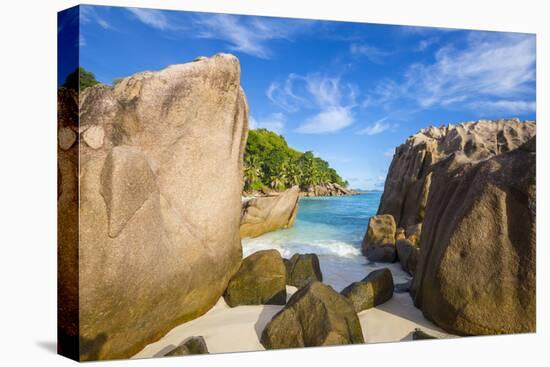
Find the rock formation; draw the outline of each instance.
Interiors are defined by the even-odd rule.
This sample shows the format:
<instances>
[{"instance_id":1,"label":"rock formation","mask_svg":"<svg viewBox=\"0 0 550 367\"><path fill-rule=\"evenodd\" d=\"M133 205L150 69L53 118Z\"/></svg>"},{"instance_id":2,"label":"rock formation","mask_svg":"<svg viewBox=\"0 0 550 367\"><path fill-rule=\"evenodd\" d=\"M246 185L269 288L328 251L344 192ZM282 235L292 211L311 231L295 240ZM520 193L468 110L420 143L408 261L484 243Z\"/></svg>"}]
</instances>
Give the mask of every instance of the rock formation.
<instances>
[{"instance_id":1,"label":"rock formation","mask_svg":"<svg viewBox=\"0 0 550 367\"><path fill-rule=\"evenodd\" d=\"M412 333L412 340L422 340L437 339L437 337L431 335L425 332L419 328L415 328L415 329Z\"/></svg>"},{"instance_id":2,"label":"rock formation","mask_svg":"<svg viewBox=\"0 0 550 367\"><path fill-rule=\"evenodd\" d=\"M447 331L465 335L475 335L529 332L535 332L536 300L536 222L535 171L536 167L535 142L534 136L521 147L473 165L466 165L453 169L445 163L434 174L422 229L420 254L411 290L416 304L425 315Z\"/></svg>"},{"instance_id":3,"label":"rock formation","mask_svg":"<svg viewBox=\"0 0 550 367\"><path fill-rule=\"evenodd\" d=\"M371 262L394 262L396 259L395 240L396 234L396 225L392 215L377 215L369 218L368 226L362 244L363 252Z\"/></svg>"},{"instance_id":4,"label":"rock formation","mask_svg":"<svg viewBox=\"0 0 550 367\"><path fill-rule=\"evenodd\" d=\"M274 304L283 305L286 303L286 270L282 258L277 250L263 250L254 253L244 259L238 272L232 277L224 294L224 298L227 304L231 307L242 305Z\"/></svg>"},{"instance_id":5,"label":"rock formation","mask_svg":"<svg viewBox=\"0 0 550 367\"><path fill-rule=\"evenodd\" d=\"M318 346L364 343L360 322L354 309L347 299L338 293L329 286L319 282L315 281L297 291L290 299L287 304L266 326L262 333L261 342L266 349L275 349Z\"/></svg>"},{"instance_id":6,"label":"rock formation","mask_svg":"<svg viewBox=\"0 0 550 367\"><path fill-rule=\"evenodd\" d=\"M78 267L79 263L78 242L79 235L78 218L79 213L78 186L78 162L79 158L78 149L75 145L78 135L78 93L72 89L60 88L58 92L58 164L57 171L58 181L58 297L57 303L58 325L58 353L73 359L79 359L79 298Z\"/></svg>"},{"instance_id":7,"label":"rock formation","mask_svg":"<svg viewBox=\"0 0 550 367\"><path fill-rule=\"evenodd\" d=\"M412 275L414 275L418 261L418 258L420 250L417 246L407 239L401 239L396 242L396 249L398 258L402 268L407 272Z\"/></svg>"},{"instance_id":8,"label":"rock formation","mask_svg":"<svg viewBox=\"0 0 550 367\"><path fill-rule=\"evenodd\" d=\"M191 337L187 338L184 342L167 353L165 356L181 356L188 355L209 354L206 342L202 336L197 336L195 337Z\"/></svg>"},{"instance_id":9,"label":"rock formation","mask_svg":"<svg viewBox=\"0 0 550 367\"><path fill-rule=\"evenodd\" d=\"M318 256L312 253L313 254L295 254L288 260L285 259L286 277L287 284L293 286L300 288L313 281L322 281L323 279L320 267Z\"/></svg>"},{"instance_id":10,"label":"rock formation","mask_svg":"<svg viewBox=\"0 0 550 367\"><path fill-rule=\"evenodd\" d=\"M357 194L356 192L343 187L336 183L329 183L323 184L313 186L309 186L305 191L300 192L300 196L312 197L317 196L348 196Z\"/></svg>"},{"instance_id":11,"label":"rock formation","mask_svg":"<svg viewBox=\"0 0 550 367\"><path fill-rule=\"evenodd\" d=\"M393 277L390 270L386 268L373 271L361 281L352 283L341 291L341 294L350 300L356 312L360 312L367 309L377 306L391 299L393 295L394 289Z\"/></svg>"},{"instance_id":12,"label":"rock formation","mask_svg":"<svg viewBox=\"0 0 550 367\"><path fill-rule=\"evenodd\" d=\"M250 237L256 237L264 233L283 228L291 227L294 223L297 214L299 197L299 187L295 186L282 193L274 194L268 196L252 198L243 202L242 207L240 230L241 238Z\"/></svg>"},{"instance_id":13,"label":"rock formation","mask_svg":"<svg viewBox=\"0 0 550 367\"><path fill-rule=\"evenodd\" d=\"M68 305L78 298L80 306L78 331L81 360L123 358L131 356L178 324L200 316L215 304L240 266L242 254L239 232L243 169L242 163L248 128L248 110L244 93L240 86L240 68L238 60L233 55L220 54L191 63L171 66L158 72L142 72L123 79L113 87L99 86L87 88L80 97L80 124L68 126L62 121L59 127L59 166L60 174L59 219L60 227L59 240L61 252L60 269L77 269L77 277L63 275L60 281ZM62 333L75 329L60 320ZM80 161L79 181L74 170L75 159ZM74 203L78 204L79 222L75 222Z\"/></svg>"},{"instance_id":14,"label":"rock formation","mask_svg":"<svg viewBox=\"0 0 550 367\"><path fill-rule=\"evenodd\" d=\"M536 126L534 122L521 122L515 119L489 121L485 120L438 128L428 128L411 137L397 149L390 167L378 213L393 215L398 226L406 229L407 244L398 240L398 252L404 268L414 274L411 292L417 305L427 317L449 332L465 335L496 334L535 331L535 140Z\"/></svg>"},{"instance_id":15,"label":"rock formation","mask_svg":"<svg viewBox=\"0 0 550 367\"><path fill-rule=\"evenodd\" d=\"M422 222L430 190L433 172L439 162L448 161L450 168L468 164L474 164L500 154L516 149L530 138L535 135L535 122L522 122L516 119L505 119L501 120L484 120L445 126L439 128L433 127L426 128L407 139L405 143L397 147L386 178L384 190L377 214L392 214L398 227L406 227Z\"/></svg>"}]
</instances>

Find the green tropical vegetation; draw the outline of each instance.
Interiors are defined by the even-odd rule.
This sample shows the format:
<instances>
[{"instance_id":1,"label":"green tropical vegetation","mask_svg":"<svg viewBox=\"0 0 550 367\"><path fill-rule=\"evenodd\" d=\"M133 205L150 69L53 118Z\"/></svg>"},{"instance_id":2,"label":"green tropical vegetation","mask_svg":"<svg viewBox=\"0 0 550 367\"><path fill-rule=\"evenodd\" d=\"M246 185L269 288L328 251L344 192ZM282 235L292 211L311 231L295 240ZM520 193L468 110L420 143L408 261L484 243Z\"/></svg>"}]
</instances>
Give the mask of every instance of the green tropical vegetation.
<instances>
[{"instance_id":1,"label":"green tropical vegetation","mask_svg":"<svg viewBox=\"0 0 550 367\"><path fill-rule=\"evenodd\" d=\"M314 155L311 151L301 152L289 147L285 139L280 135L266 129L255 129L249 131L244 158L245 165L244 174L245 191L259 190L263 188L269 188L279 191L298 185L304 190L310 186L331 183L337 183L345 188L349 183L343 180L334 169L329 166L328 162Z\"/></svg>"},{"instance_id":2,"label":"green tropical vegetation","mask_svg":"<svg viewBox=\"0 0 550 367\"><path fill-rule=\"evenodd\" d=\"M96 80L95 75L91 72L82 67L79 67L74 71L67 76L63 85L64 87L73 89L81 92L85 89L92 86L99 84L99 81Z\"/></svg>"}]
</instances>

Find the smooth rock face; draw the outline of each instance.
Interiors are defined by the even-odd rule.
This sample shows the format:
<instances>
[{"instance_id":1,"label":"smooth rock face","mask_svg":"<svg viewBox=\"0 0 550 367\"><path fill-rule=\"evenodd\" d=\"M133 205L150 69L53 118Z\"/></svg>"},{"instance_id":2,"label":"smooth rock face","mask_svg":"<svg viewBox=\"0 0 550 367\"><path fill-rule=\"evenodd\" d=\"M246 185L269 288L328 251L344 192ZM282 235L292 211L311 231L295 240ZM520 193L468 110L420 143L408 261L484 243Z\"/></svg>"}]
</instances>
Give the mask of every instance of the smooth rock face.
<instances>
[{"instance_id":1,"label":"smooth rock face","mask_svg":"<svg viewBox=\"0 0 550 367\"><path fill-rule=\"evenodd\" d=\"M58 250L57 260L58 266L57 310L58 324L58 353L73 359L79 359L79 284L78 280L79 254L78 248L79 230L79 186L78 182L79 172L79 154L76 142L76 132L78 125L78 92L65 88L59 88L57 96L58 100L58 130L59 141L57 153L58 157ZM71 138L63 141L67 137ZM63 137L59 135L67 135Z\"/></svg>"},{"instance_id":2,"label":"smooth rock face","mask_svg":"<svg viewBox=\"0 0 550 367\"><path fill-rule=\"evenodd\" d=\"M63 290L78 288L80 354L81 360L124 358L130 357L177 325L202 315L211 308L223 293L230 279L239 269L242 256L239 232L242 184L242 163L248 128L248 110L245 97L240 85L240 66L235 56L220 54L199 62L171 66L158 72L144 72L125 78L113 87L101 86L87 88L80 97L80 126L74 126L82 138L67 151L60 150L61 194L59 198L59 248L75 249L79 260L78 277L62 278ZM72 153L80 162L80 182L70 168ZM74 224L72 204L77 199L79 221ZM75 263L74 258L59 259L62 268ZM71 233L80 229L79 237ZM74 299L74 293L64 298ZM59 128L69 127L63 122Z\"/></svg>"},{"instance_id":3,"label":"smooth rock face","mask_svg":"<svg viewBox=\"0 0 550 367\"><path fill-rule=\"evenodd\" d=\"M396 242L397 255L402 268L405 271L412 275L415 273L417 265L420 249L407 239L403 239Z\"/></svg>"},{"instance_id":4,"label":"smooth rock face","mask_svg":"<svg viewBox=\"0 0 550 367\"><path fill-rule=\"evenodd\" d=\"M93 125L95 126L91 126L83 132L82 136L84 141L93 149L99 149L103 145L104 135L104 131L102 127L97 125Z\"/></svg>"},{"instance_id":5,"label":"smooth rock face","mask_svg":"<svg viewBox=\"0 0 550 367\"><path fill-rule=\"evenodd\" d=\"M60 128L58 134L58 143L59 147L63 150L67 150L71 148L76 141L77 137L77 134L71 128L63 127L65 128Z\"/></svg>"},{"instance_id":6,"label":"smooth rock face","mask_svg":"<svg viewBox=\"0 0 550 367\"><path fill-rule=\"evenodd\" d=\"M360 312L367 309L377 306L391 299L393 295L394 289L393 277L390 270L386 268L372 271L366 278L361 281L352 283L341 291L341 294L350 300L356 312Z\"/></svg>"},{"instance_id":7,"label":"smooth rock face","mask_svg":"<svg viewBox=\"0 0 550 367\"><path fill-rule=\"evenodd\" d=\"M187 339L180 345L168 352L165 356L177 356L190 355L209 354L209 352L205 341L202 336L194 336L196 337L191 337Z\"/></svg>"},{"instance_id":8,"label":"smooth rock face","mask_svg":"<svg viewBox=\"0 0 550 367\"><path fill-rule=\"evenodd\" d=\"M308 284L313 281L321 281L323 280L318 257L316 254L294 254L289 260L285 261L287 284L293 286L300 288Z\"/></svg>"},{"instance_id":9,"label":"smooth rock face","mask_svg":"<svg viewBox=\"0 0 550 367\"><path fill-rule=\"evenodd\" d=\"M394 262L396 259L395 245L396 229L396 225L392 215L375 215L369 219L368 226L362 244L363 252L370 261L379 262Z\"/></svg>"},{"instance_id":10,"label":"smooth rock face","mask_svg":"<svg viewBox=\"0 0 550 367\"><path fill-rule=\"evenodd\" d=\"M397 148L386 178L384 190L377 214L391 214L395 219L397 226L405 228L423 221L424 215L432 180L432 174L438 163L444 160L449 160L449 168L456 167L466 164L473 164L495 156L515 149L535 135L535 122L521 122L516 119L505 119L501 120L486 120L445 126L438 128L432 127L423 129L418 133L408 138L406 142Z\"/></svg>"},{"instance_id":11,"label":"smooth rock face","mask_svg":"<svg viewBox=\"0 0 550 367\"><path fill-rule=\"evenodd\" d=\"M428 318L447 331L465 335L477 335L528 332L535 332L536 272L536 185L535 171L536 167L535 136L521 147L475 164L467 164L457 167L453 160L443 161L434 167L429 199L426 206L421 239L421 250L411 292L414 296L415 303ZM492 146L499 152L506 151L534 129L530 123L521 128L513 121L509 127L501 127L507 134L497 134L494 138L498 144ZM510 141L511 131L518 131Z\"/></svg>"},{"instance_id":12,"label":"smooth rock face","mask_svg":"<svg viewBox=\"0 0 550 367\"><path fill-rule=\"evenodd\" d=\"M230 281L224 294L224 298L227 304L231 307L242 305L272 304L283 305L286 303L286 270L282 258L277 250L263 250L254 253L244 259L239 270Z\"/></svg>"},{"instance_id":13,"label":"smooth rock face","mask_svg":"<svg viewBox=\"0 0 550 367\"><path fill-rule=\"evenodd\" d=\"M295 186L277 195L262 197L256 197L243 203L242 207L240 231L241 238L250 237L256 237L264 233L293 226L294 224L298 208L299 192L299 187Z\"/></svg>"},{"instance_id":14,"label":"smooth rock face","mask_svg":"<svg viewBox=\"0 0 550 367\"><path fill-rule=\"evenodd\" d=\"M261 342L266 349L274 349L347 344L359 344L364 342L360 323L353 307L346 298L342 296L329 286L315 281L300 289L291 297L287 304L266 326L262 333Z\"/></svg>"}]
</instances>

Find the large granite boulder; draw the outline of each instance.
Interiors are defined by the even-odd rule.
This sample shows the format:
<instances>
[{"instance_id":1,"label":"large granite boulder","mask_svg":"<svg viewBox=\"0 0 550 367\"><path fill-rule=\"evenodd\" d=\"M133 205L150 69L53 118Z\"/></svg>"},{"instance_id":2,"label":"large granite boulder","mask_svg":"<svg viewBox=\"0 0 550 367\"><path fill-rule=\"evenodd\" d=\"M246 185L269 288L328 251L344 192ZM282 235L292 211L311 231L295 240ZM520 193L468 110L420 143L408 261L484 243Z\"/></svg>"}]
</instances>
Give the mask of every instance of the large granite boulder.
<instances>
[{"instance_id":1,"label":"large granite boulder","mask_svg":"<svg viewBox=\"0 0 550 367\"><path fill-rule=\"evenodd\" d=\"M375 215L369 219L368 226L362 244L363 252L371 262L392 262L396 261L395 239L396 235L396 224L392 215Z\"/></svg>"},{"instance_id":2,"label":"large granite boulder","mask_svg":"<svg viewBox=\"0 0 550 367\"><path fill-rule=\"evenodd\" d=\"M261 342L266 349L274 349L302 347L364 343L360 322L353 307L347 299L325 284L315 281L300 289L291 297L287 304L266 326L262 333Z\"/></svg>"},{"instance_id":3,"label":"large granite boulder","mask_svg":"<svg viewBox=\"0 0 550 367\"><path fill-rule=\"evenodd\" d=\"M269 304L284 305L286 302L286 270L282 258L277 250L263 250L254 253L244 259L239 270L231 279L224 294L224 298L226 302L231 308L240 305L248 305Z\"/></svg>"},{"instance_id":4,"label":"large granite boulder","mask_svg":"<svg viewBox=\"0 0 550 367\"><path fill-rule=\"evenodd\" d=\"M78 245L79 231L78 222L79 212L78 185L79 163L79 149L76 143L78 135L78 92L72 89L60 88L57 95L58 112L58 164L57 168L58 186L58 221L57 225L58 239L58 267L57 271L58 281L57 287L58 353L73 359L79 359L79 285L78 281L79 258Z\"/></svg>"},{"instance_id":5,"label":"large granite boulder","mask_svg":"<svg viewBox=\"0 0 550 367\"><path fill-rule=\"evenodd\" d=\"M394 289L393 277L390 270L386 268L373 271L361 281L352 283L341 291L341 294L350 300L356 312L360 312L367 309L378 306L392 298Z\"/></svg>"},{"instance_id":6,"label":"large granite boulder","mask_svg":"<svg viewBox=\"0 0 550 367\"><path fill-rule=\"evenodd\" d=\"M282 193L272 194L269 196L256 197L242 203L242 208L240 230L241 238L250 237L256 237L264 233L293 226L294 224L298 208L299 194L299 186L294 186Z\"/></svg>"},{"instance_id":7,"label":"large granite boulder","mask_svg":"<svg viewBox=\"0 0 550 367\"><path fill-rule=\"evenodd\" d=\"M313 281L321 281L323 280L318 257L316 254L294 254L289 260L285 260L286 274L286 280L288 285L294 286L300 288Z\"/></svg>"},{"instance_id":8,"label":"large granite boulder","mask_svg":"<svg viewBox=\"0 0 550 367\"><path fill-rule=\"evenodd\" d=\"M418 133L408 138L405 143L397 147L386 178L384 190L377 214L391 214L394 218L397 226L405 228L422 222L432 182L432 172L437 168L437 163L446 160L451 161L450 168L468 164L476 163L515 149L535 135L535 122L522 122L517 119L502 119L500 120L483 120L439 127L431 127L423 129Z\"/></svg>"},{"instance_id":9,"label":"large granite boulder","mask_svg":"<svg viewBox=\"0 0 550 367\"><path fill-rule=\"evenodd\" d=\"M421 248L411 291L416 304L428 318L447 331L463 335L474 335L531 332L535 332L536 300L536 257L536 167L535 136L528 141L516 149L476 163L457 165L451 160L441 162L434 168L430 192L426 207L421 238ZM509 127L502 126L502 132L493 137L497 145L489 145L492 141L475 143L491 146L498 152L506 151L534 129L531 123L520 126L513 121Z\"/></svg>"},{"instance_id":10,"label":"large granite boulder","mask_svg":"<svg viewBox=\"0 0 550 367\"><path fill-rule=\"evenodd\" d=\"M414 274L411 293L426 316L448 331L459 334L490 334L535 331L535 122L522 122L517 119L487 120L423 129L397 148L388 172L378 214L392 214L398 226L406 229L406 239L419 248L418 252L399 241L398 250L402 265Z\"/></svg>"},{"instance_id":11,"label":"large granite boulder","mask_svg":"<svg viewBox=\"0 0 550 367\"><path fill-rule=\"evenodd\" d=\"M59 169L60 173L59 226L61 307L74 307L74 300L80 301L78 335L81 360L124 358L131 356L175 326L204 314L215 304L240 266L242 255L239 232L241 204L243 153L248 133L248 110L245 95L240 86L240 67L236 56L219 54L213 57L182 65L174 65L157 72L143 72L127 77L113 86L97 86L86 89L80 96L79 122L74 126L63 122L59 127ZM72 334L76 327L60 319L60 335ZM67 128L80 138L73 139Z\"/></svg>"},{"instance_id":12,"label":"large granite boulder","mask_svg":"<svg viewBox=\"0 0 550 367\"><path fill-rule=\"evenodd\" d=\"M412 275L415 273L419 255L420 249L407 239L401 239L396 242L396 249L399 261L403 270Z\"/></svg>"}]
</instances>

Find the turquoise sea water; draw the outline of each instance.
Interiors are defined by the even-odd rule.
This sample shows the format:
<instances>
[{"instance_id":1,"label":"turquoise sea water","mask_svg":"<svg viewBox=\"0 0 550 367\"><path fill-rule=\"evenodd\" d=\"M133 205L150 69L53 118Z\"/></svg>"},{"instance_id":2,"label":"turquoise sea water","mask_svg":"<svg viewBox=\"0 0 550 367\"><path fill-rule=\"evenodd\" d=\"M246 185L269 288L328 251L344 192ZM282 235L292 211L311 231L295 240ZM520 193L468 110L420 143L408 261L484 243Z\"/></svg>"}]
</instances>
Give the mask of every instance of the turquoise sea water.
<instances>
[{"instance_id":1,"label":"turquoise sea water","mask_svg":"<svg viewBox=\"0 0 550 367\"><path fill-rule=\"evenodd\" d=\"M352 282L360 280L373 270L389 264L382 264L368 263L366 259L361 252L361 243L370 217L376 214L381 196L380 192L374 192L355 196L333 197L317 197L300 199L298 213L295 225L291 228L268 233L256 238L243 240L243 251L245 256L262 249L277 249L283 257L289 258L295 253L316 253L319 257L322 271L325 282L340 290ZM406 281L409 277L395 264L389 265L396 282Z\"/></svg>"}]
</instances>

